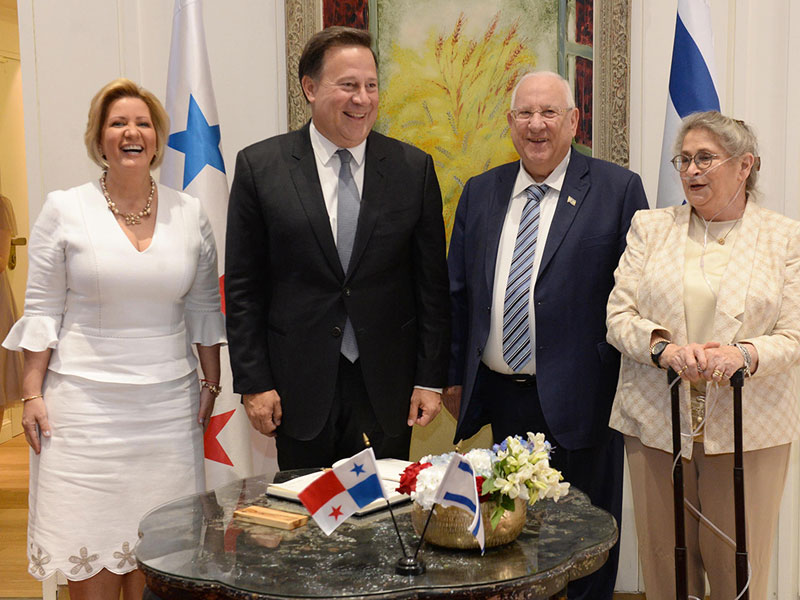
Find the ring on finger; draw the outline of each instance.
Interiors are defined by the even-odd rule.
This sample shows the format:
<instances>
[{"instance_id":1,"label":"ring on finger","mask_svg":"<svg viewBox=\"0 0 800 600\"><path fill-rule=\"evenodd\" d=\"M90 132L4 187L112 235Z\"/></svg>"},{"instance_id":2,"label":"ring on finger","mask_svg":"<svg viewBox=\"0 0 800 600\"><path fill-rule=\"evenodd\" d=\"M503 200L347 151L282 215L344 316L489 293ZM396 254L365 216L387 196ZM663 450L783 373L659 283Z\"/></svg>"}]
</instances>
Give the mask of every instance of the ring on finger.
<instances>
[{"instance_id":1,"label":"ring on finger","mask_svg":"<svg viewBox=\"0 0 800 600\"><path fill-rule=\"evenodd\" d=\"M715 369L712 374L712 377L714 378L721 379L723 376L724 378L724 373L718 369Z\"/></svg>"},{"instance_id":2,"label":"ring on finger","mask_svg":"<svg viewBox=\"0 0 800 600\"><path fill-rule=\"evenodd\" d=\"M680 376L686 371L687 367L688 366L684 365L677 371L677 375Z\"/></svg>"}]
</instances>

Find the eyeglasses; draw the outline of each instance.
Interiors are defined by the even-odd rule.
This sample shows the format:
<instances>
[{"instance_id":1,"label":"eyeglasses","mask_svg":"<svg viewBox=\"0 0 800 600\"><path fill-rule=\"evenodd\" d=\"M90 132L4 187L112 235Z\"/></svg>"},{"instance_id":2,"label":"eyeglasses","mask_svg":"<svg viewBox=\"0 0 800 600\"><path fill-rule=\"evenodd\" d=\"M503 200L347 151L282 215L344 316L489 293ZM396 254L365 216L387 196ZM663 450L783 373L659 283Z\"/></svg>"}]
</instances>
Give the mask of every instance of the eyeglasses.
<instances>
[{"instance_id":1,"label":"eyeglasses","mask_svg":"<svg viewBox=\"0 0 800 600\"><path fill-rule=\"evenodd\" d=\"M558 109L549 107L537 110L522 110L514 109L510 111L515 120L516 121L521 123L528 122L532 119L534 115L538 113L544 121L552 121L556 119L565 112L566 109Z\"/></svg>"},{"instance_id":2,"label":"eyeglasses","mask_svg":"<svg viewBox=\"0 0 800 600\"><path fill-rule=\"evenodd\" d=\"M707 151L701 151L692 156L684 154L677 155L670 160L676 170L680 172L686 172L693 161L699 169L704 170L709 168L714 160L714 159L719 158L719 154L714 154Z\"/></svg>"}]
</instances>

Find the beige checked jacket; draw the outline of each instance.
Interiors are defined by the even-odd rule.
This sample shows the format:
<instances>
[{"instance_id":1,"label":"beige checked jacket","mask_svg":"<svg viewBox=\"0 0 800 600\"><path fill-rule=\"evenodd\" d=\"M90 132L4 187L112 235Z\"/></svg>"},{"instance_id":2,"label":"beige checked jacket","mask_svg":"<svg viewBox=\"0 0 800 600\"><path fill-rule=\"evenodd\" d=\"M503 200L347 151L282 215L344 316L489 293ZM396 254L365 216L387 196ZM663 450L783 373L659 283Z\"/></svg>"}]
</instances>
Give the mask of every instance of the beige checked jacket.
<instances>
[{"instance_id":1,"label":"beige checked jacket","mask_svg":"<svg viewBox=\"0 0 800 600\"><path fill-rule=\"evenodd\" d=\"M714 340L724 344L747 341L757 348L759 361L756 373L746 381L743 390L743 442L745 451L785 444L800 437L800 418L794 366L800 357L800 223L749 201L720 287L714 319ZM687 344L684 304L683 271L691 208L687 205L644 211L635 213L627 238L627 247L615 272L615 286L609 298L607 313L608 341L622 352L620 376L609 425L626 435L638 437L644 445L672 452L670 401L666 371L654 367L650 357L650 341L653 330L665 329L674 343ZM707 454L733 452L732 393L727 381L719 389L716 406L709 392L704 446ZM681 431L690 433L690 408L689 385L685 380L681 384ZM691 459L692 444L689 436L683 436L682 455Z\"/></svg>"}]
</instances>

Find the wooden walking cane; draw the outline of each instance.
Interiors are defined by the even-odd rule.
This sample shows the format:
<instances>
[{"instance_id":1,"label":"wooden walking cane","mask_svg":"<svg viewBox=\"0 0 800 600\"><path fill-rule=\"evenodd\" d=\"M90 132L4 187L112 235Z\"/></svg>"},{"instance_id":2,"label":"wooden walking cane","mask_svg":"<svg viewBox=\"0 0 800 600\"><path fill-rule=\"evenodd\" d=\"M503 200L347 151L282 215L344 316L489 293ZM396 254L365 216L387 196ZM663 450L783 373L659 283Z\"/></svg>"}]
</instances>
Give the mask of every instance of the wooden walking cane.
<instances>
[{"instance_id":1,"label":"wooden walking cane","mask_svg":"<svg viewBox=\"0 0 800 600\"><path fill-rule=\"evenodd\" d=\"M746 534L743 457L742 412L742 390L744 379L744 368L736 371L731 377L730 382L733 389L734 461L733 477L734 489L736 556L735 560L736 572L737 596L740 600L749 600L749 590L744 590L748 582L748 555L746 545Z\"/></svg>"},{"instance_id":2,"label":"wooden walking cane","mask_svg":"<svg viewBox=\"0 0 800 600\"><path fill-rule=\"evenodd\" d=\"M673 491L675 534L675 572L676 600L688 600L687 551L685 537L684 502L683 468L681 455L680 398L679 382L672 385L678 377L677 373L670 367L667 375L671 393L671 400L673 451Z\"/></svg>"}]
</instances>

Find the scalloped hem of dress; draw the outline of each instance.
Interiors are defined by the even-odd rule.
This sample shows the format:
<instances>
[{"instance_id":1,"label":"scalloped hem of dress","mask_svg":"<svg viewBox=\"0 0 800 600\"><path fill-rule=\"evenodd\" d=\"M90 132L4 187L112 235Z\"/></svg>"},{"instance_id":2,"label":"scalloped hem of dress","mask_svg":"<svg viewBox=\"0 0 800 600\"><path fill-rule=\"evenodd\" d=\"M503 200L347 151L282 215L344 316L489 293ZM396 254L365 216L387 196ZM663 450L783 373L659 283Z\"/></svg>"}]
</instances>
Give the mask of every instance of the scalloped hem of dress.
<instances>
[{"instance_id":1,"label":"scalloped hem of dress","mask_svg":"<svg viewBox=\"0 0 800 600\"><path fill-rule=\"evenodd\" d=\"M59 568L50 569L45 571L45 575L35 574L34 575L29 566L28 573L38 581L44 581L59 573L67 580L76 582L80 581L84 581L96 575L104 569L116 575L125 575L139 568L137 566L133 566L126 569L120 569L103 565L97 571L88 574L84 573L83 576L74 575Z\"/></svg>"}]
</instances>

